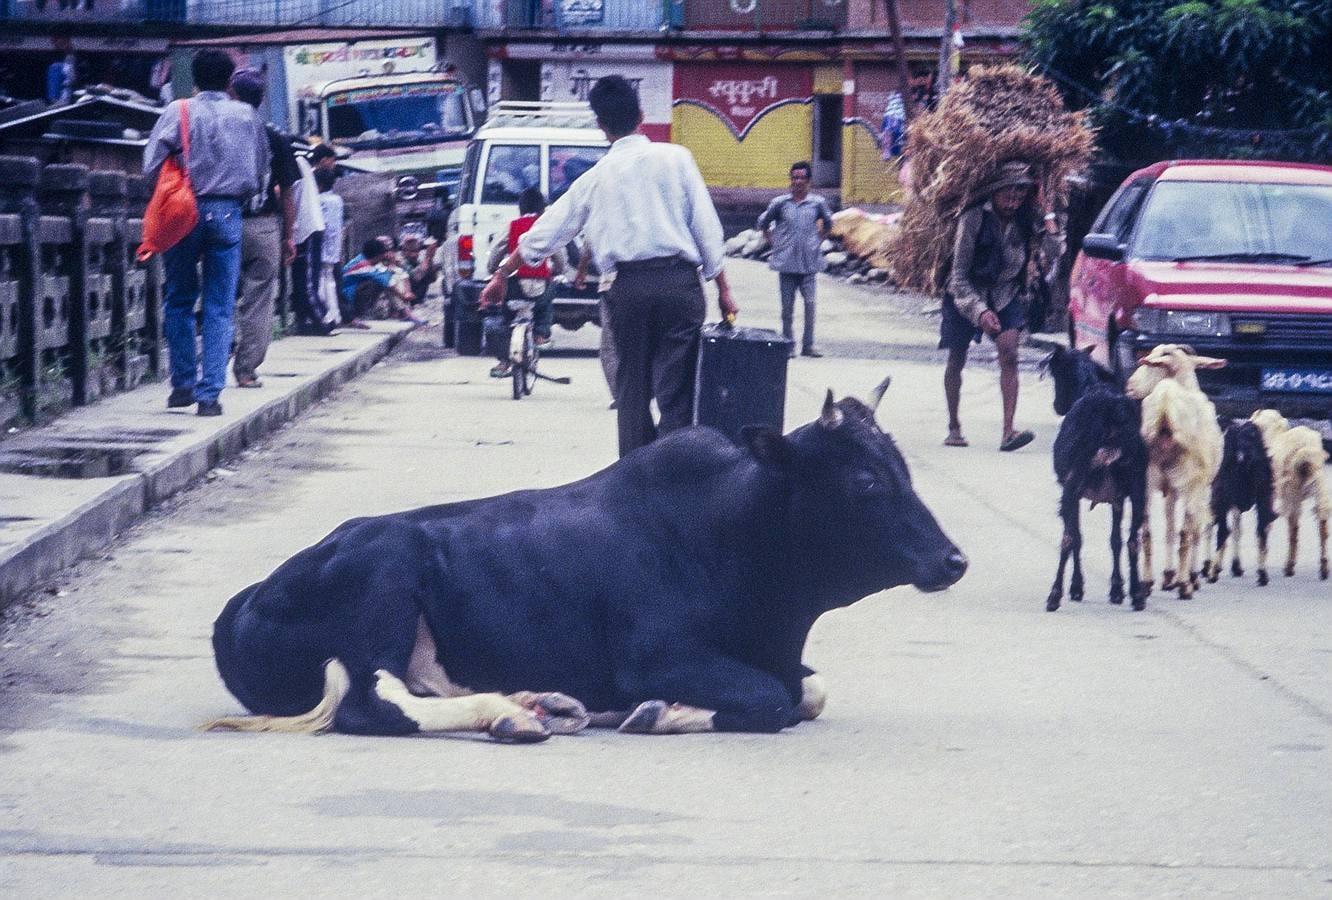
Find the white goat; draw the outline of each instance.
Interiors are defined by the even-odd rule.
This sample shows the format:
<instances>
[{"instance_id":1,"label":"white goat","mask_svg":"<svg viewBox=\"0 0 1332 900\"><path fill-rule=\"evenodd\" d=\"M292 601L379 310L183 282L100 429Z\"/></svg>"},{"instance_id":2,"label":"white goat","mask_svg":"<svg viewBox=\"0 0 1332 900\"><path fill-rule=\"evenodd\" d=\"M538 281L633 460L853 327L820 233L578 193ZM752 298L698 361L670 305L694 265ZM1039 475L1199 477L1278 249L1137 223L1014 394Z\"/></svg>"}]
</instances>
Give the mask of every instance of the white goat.
<instances>
[{"instance_id":1,"label":"white goat","mask_svg":"<svg viewBox=\"0 0 1332 900\"><path fill-rule=\"evenodd\" d=\"M1190 347L1179 345L1156 346L1129 379L1125 391L1128 396L1142 401L1141 434L1148 448L1147 493L1149 500L1159 490L1164 500L1166 524L1162 590L1177 588L1181 599L1189 599L1200 583L1196 562L1203 537L1211 528L1211 487L1222 462L1223 438L1213 405L1201 391L1194 371L1199 368L1221 368L1227 361L1194 355ZM1145 513L1141 533L1143 581L1151 586L1153 578L1150 515ZM1178 539L1178 569L1169 569L1172 543ZM1184 505L1182 529L1176 531L1176 503Z\"/></svg>"},{"instance_id":2,"label":"white goat","mask_svg":"<svg viewBox=\"0 0 1332 900\"><path fill-rule=\"evenodd\" d=\"M1272 464L1275 504L1278 514L1286 518L1288 538L1288 556L1284 574L1291 577L1294 573L1298 547L1299 518L1304 499L1312 499L1319 526L1320 552L1320 578L1325 580L1329 578L1328 545L1329 514L1332 509L1324 469L1328 455L1317 432L1305 426L1290 427L1288 421L1275 410L1265 409L1254 413L1250 419L1260 428Z\"/></svg>"}]
</instances>

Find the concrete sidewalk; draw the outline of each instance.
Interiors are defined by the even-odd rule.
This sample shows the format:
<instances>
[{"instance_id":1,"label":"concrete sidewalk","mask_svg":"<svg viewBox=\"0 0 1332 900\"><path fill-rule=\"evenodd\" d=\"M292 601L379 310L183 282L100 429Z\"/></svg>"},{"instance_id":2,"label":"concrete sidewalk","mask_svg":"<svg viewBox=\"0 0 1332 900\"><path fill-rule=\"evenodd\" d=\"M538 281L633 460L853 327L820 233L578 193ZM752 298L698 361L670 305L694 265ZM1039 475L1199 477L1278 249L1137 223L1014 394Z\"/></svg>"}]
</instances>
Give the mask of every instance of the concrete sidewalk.
<instances>
[{"instance_id":1,"label":"concrete sidewalk","mask_svg":"<svg viewBox=\"0 0 1332 900\"><path fill-rule=\"evenodd\" d=\"M260 373L264 386L257 390L226 389L221 397L225 414L214 418L196 416L194 407L166 409L167 384L151 384L68 412L51 424L0 439L0 610L75 562L102 548L147 511L306 410L380 361L411 327L399 322L375 322L369 331L343 331L328 337L292 337L273 343Z\"/></svg>"}]
</instances>

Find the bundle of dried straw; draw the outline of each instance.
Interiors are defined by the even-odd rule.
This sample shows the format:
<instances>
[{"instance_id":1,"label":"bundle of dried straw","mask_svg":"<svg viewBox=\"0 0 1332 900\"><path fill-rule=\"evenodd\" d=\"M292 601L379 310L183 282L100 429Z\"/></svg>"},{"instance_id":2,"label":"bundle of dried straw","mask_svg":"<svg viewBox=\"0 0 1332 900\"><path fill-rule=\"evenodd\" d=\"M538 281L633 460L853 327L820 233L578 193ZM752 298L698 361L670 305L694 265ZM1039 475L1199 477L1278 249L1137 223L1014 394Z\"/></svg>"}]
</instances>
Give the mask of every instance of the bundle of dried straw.
<instances>
[{"instance_id":1,"label":"bundle of dried straw","mask_svg":"<svg viewBox=\"0 0 1332 900\"><path fill-rule=\"evenodd\" d=\"M937 292L937 279L950 260L957 221L964 208L986 199L977 193L1007 160L1022 159L1034 165L1051 208L1061 208L1066 202L1065 177L1086 167L1095 139L1081 112L1066 112L1061 98L1051 81L1012 64L992 67L976 67L950 88L936 109L912 121L906 151L911 164L914 188L910 190L898 234L888 250L896 283L932 294Z\"/></svg>"}]
</instances>

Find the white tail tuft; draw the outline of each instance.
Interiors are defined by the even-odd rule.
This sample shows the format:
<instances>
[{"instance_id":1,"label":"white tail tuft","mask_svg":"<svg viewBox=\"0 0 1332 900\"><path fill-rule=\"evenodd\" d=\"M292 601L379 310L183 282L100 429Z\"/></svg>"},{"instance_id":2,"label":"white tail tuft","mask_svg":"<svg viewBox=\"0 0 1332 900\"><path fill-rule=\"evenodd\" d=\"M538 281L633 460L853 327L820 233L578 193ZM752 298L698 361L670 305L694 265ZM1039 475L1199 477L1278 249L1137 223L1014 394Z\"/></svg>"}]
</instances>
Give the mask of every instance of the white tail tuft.
<instances>
[{"instance_id":1,"label":"white tail tuft","mask_svg":"<svg viewBox=\"0 0 1332 900\"><path fill-rule=\"evenodd\" d=\"M294 716L273 716L265 715L226 717L211 720L199 726L203 731L227 730L231 731L315 734L331 730L337 711L350 689L350 677L344 665L334 657L325 662L324 694L319 703L308 712Z\"/></svg>"}]
</instances>

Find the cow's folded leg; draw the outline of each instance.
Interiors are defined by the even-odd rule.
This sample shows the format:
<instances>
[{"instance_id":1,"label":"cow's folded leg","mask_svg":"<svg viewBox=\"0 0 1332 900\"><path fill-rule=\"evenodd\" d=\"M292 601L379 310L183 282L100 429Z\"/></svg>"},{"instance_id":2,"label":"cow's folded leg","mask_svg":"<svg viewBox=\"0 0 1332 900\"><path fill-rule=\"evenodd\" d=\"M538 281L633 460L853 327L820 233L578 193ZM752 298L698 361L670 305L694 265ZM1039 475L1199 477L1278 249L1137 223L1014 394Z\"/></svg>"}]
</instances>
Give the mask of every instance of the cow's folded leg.
<instances>
[{"instance_id":1,"label":"cow's folded leg","mask_svg":"<svg viewBox=\"0 0 1332 900\"><path fill-rule=\"evenodd\" d=\"M553 692L535 692L525 691L508 695L508 699L533 712L543 722L550 733L564 735L577 733L585 729L590 724L590 717L585 707L577 700L564 694Z\"/></svg>"},{"instance_id":2,"label":"cow's folded leg","mask_svg":"<svg viewBox=\"0 0 1332 900\"><path fill-rule=\"evenodd\" d=\"M619 727L619 732L635 734L676 734L697 733L713 731L715 711L693 707L677 703L668 704L660 700L650 700L640 704Z\"/></svg>"},{"instance_id":3,"label":"cow's folded leg","mask_svg":"<svg viewBox=\"0 0 1332 900\"><path fill-rule=\"evenodd\" d=\"M382 700L396 707L423 732L488 732L499 740L518 742L542 741L550 736L550 732L537 715L500 694L473 694L447 698L414 696L403 681L383 669L376 671L375 694Z\"/></svg>"},{"instance_id":4,"label":"cow's folded leg","mask_svg":"<svg viewBox=\"0 0 1332 900\"><path fill-rule=\"evenodd\" d=\"M589 719L588 728L618 729L629 717L632 711L599 711L589 713Z\"/></svg>"},{"instance_id":5,"label":"cow's folded leg","mask_svg":"<svg viewBox=\"0 0 1332 900\"><path fill-rule=\"evenodd\" d=\"M798 705L800 683L793 678L789 687L771 673L725 657L712 656L662 672L639 685L637 693L654 699L641 703L620 728L621 732L663 734L690 733L704 731L776 732L790 726ZM685 651L679 655L686 660L690 655Z\"/></svg>"}]
</instances>

